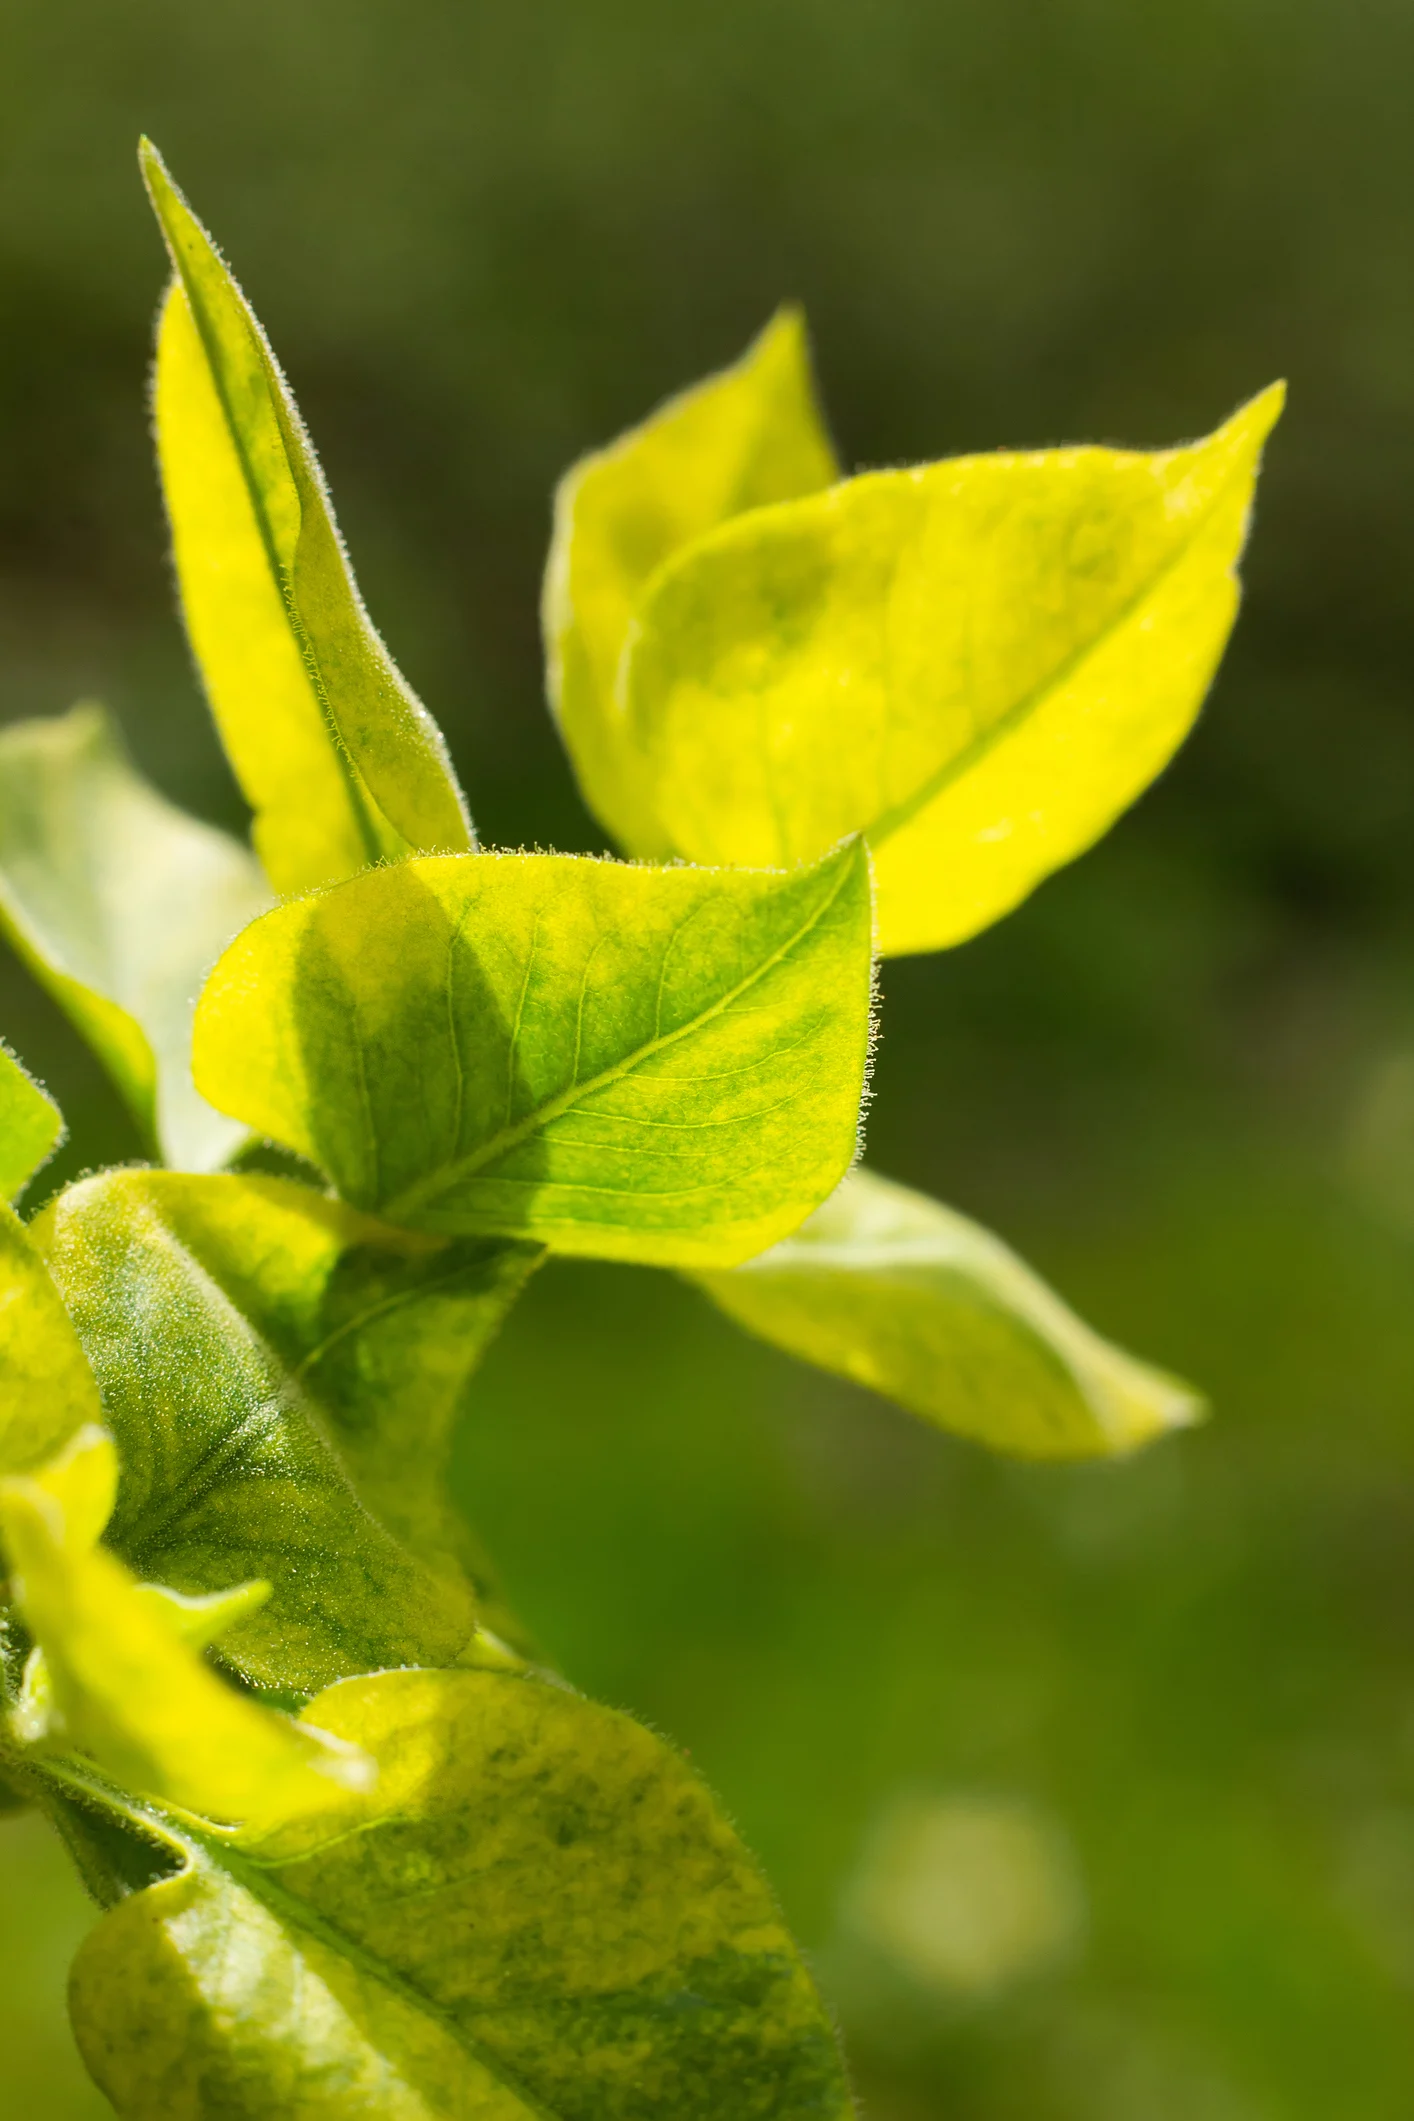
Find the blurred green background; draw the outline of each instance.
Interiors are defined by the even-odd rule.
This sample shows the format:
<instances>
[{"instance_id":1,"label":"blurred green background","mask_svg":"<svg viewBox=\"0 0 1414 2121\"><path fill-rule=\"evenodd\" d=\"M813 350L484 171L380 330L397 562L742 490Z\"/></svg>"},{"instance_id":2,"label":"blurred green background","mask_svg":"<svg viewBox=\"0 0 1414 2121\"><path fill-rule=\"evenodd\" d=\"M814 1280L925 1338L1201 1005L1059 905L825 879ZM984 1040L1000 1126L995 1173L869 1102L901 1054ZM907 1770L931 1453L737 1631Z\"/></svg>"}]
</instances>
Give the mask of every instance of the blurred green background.
<instances>
[{"instance_id":1,"label":"blurred green background","mask_svg":"<svg viewBox=\"0 0 1414 2121\"><path fill-rule=\"evenodd\" d=\"M888 966L870 1157L997 1226L1106 1332L1202 1381L1215 1421L1125 1467L1050 1471L1002 1465L747 1343L683 1287L647 1273L558 1266L537 1283L477 1382L457 1478L527 1617L569 1673L688 1746L764 1859L844 2021L867 2115L887 2121L1408 2121L1414 2102L1414 454L1414 11L1394 0L554 0L8 1L0 15L0 718L106 697L155 781L204 816L240 823L175 622L142 396L162 259L133 168L134 135L149 129L221 239L276 341L323 454L372 612L448 734L487 841L594 848L541 703L536 607L552 480L571 458L739 349L783 295L806 302L837 438L851 464L1085 438L1160 445L1207 429L1275 373L1292 379L1291 409L1271 448L1238 635L1197 736L1106 844L964 950ZM63 2027L63 1964L87 1913L32 1821L0 1823L0 2114L97 2114ZM6 961L0 1027L64 1101L74 1133L58 1175L139 1152L115 1100L52 1006Z\"/></svg>"}]
</instances>

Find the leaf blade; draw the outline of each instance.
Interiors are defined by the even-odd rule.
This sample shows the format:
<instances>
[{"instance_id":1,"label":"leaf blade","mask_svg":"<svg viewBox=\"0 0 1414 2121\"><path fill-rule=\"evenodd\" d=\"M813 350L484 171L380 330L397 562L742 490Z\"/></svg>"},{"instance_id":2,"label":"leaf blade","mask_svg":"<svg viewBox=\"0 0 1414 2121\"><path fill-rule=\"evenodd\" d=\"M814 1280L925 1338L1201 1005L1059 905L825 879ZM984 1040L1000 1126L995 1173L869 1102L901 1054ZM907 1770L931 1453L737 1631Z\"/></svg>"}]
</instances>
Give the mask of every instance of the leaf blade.
<instances>
[{"instance_id":1,"label":"leaf blade","mask_svg":"<svg viewBox=\"0 0 1414 2121\"><path fill-rule=\"evenodd\" d=\"M939 1426L1013 1455L1051 1459L1122 1455L1163 1434L1201 1419L1204 1405L1191 1389L1099 1338L1004 1244L970 1220L914 1191L860 1168L794 1236L731 1273L693 1276L727 1314L758 1337L895 1401Z\"/></svg>"},{"instance_id":2,"label":"leaf blade","mask_svg":"<svg viewBox=\"0 0 1414 2121\"><path fill-rule=\"evenodd\" d=\"M663 404L647 421L573 465L558 485L542 607L550 704L586 799L620 844L633 854L659 859L676 851L652 809L634 752L623 741L613 703L620 660L637 605L654 571L676 551L718 524L750 508L816 491L840 476L815 394L802 315L787 307L779 312L737 363Z\"/></svg>"},{"instance_id":3,"label":"leaf blade","mask_svg":"<svg viewBox=\"0 0 1414 2121\"><path fill-rule=\"evenodd\" d=\"M149 2112L157 2083L191 2115L263 2116L282 2100L314 2121L360 2108L409 2120L474 2113L504 2121L713 2116L729 2111L739 2121L841 2121L851 2110L829 2024L754 1865L685 1763L628 1718L537 1682L480 1674L390 1673L347 1683L313 1703L306 1715L380 1760L378 1795L344 1807L359 1831L332 1835L318 1826L242 1837L238 1852L191 1843L183 1875L128 1899L90 1935L75 1970L75 2019L87 2060L121 2114ZM221 1930L242 1937L243 1949L221 1952ZM149 1976L132 1991L133 1965Z\"/></svg>"},{"instance_id":4,"label":"leaf blade","mask_svg":"<svg viewBox=\"0 0 1414 2121\"><path fill-rule=\"evenodd\" d=\"M883 954L947 947L1000 918L1046 875L1090 846L1168 760L1194 719L1237 609L1235 576L1262 444L1280 411L1280 387L1255 400L1206 441L1153 456L1094 449L949 461L909 472L870 473L820 495L737 519L668 562L648 591L625 665L622 699L627 731L646 761L654 807L681 853L701 861L799 861L853 829L869 838L877 864Z\"/></svg>"},{"instance_id":5,"label":"leaf blade","mask_svg":"<svg viewBox=\"0 0 1414 2121\"><path fill-rule=\"evenodd\" d=\"M785 875L647 868L557 855L414 860L277 910L229 951L209 981L198 1012L197 1069L212 1100L325 1168L345 1198L392 1221L443 1234L495 1233L530 1238L559 1250L664 1263L727 1263L781 1236L831 1189L853 1158L869 1037L872 955L868 857L856 842L812 868Z\"/></svg>"},{"instance_id":6,"label":"leaf blade","mask_svg":"<svg viewBox=\"0 0 1414 2121\"><path fill-rule=\"evenodd\" d=\"M537 1258L528 1246L447 1245L389 1229L288 1180L116 1170L68 1188L32 1229L104 1394L105 1419L117 1438L124 1472L108 1542L138 1574L192 1595L215 1593L239 1577L268 1579L273 1596L223 1639L222 1659L258 1687L306 1695L350 1672L406 1663L450 1664L470 1648L476 1629L475 1558L442 1486L452 1423L468 1376Z\"/></svg>"},{"instance_id":7,"label":"leaf blade","mask_svg":"<svg viewBox=\"0 0 1414 2121\"><path fill-rule=\"evenodd\" d=\"M321 1814L344 1789L367 1786L371 1766L356 1748L329 1743L316 1730L246 1701L208 1669L161 1601L147 1597L119 1562L96 1543L118 1482L112 1440L103 1430L81 1430L61 1457L32 1475L0 1480L0 1528L9 1556L18 1603L43 1660L49 1729L25 1732L32 1745L89 1755L127 1787L217 1820L273 1823L287 1812Z\"/></svg>"},{"instance_id":8,"label":"leaf blade","mask_svg":"<svg viewBox=\"0 0 1414 2121\"><path fill-rule=\"evenodd\" d=\"M401 675L363 607L332 513L326 485L292 397L254 314L150 142L141 144L142 172L178 278L161 317L155 391L157 434L178 570L194 648L232 765L257 815L256 840L273 882L281 892L300 891L409 848L453 851L473 845L470 823L440 731Z\"/></svg>"},{"instance_id":9,"label":"leaf blade","mask_svg":"<svg viewBox=\"0 0 1414 2121\"><path fill-rule=\"evenodd\" d=\"M79 1430L102 1422L102 1410L97 1385L67 1311L28 1230L6 1203L0 1203L0 1362L6 1385L0 1408L0 1476L28 1474L54 1457Z\"/></svg>"},{"instance_id":10,"label":"leaf blade","mask_svg":"<svg viewBox=\"0 0 1414 2121\"><path fill-rule=\"evenodd\" d=\"M31 1076L11 1050L0 1041L0 1197L13 1202L61 1144L67 1132L61 1111L49 1095Z\"/></svg>"},{"instance_id":11,"label":"leaf blade","mask_svg":"<svg viewBox=\"0 0 1414 2121\"><path fill-rule=\"evenodd\" d=\"M244 1133L200 1098L190 1076L190 1025L196 990L225 944L271 901L250 853L228 836L180 812L137 774L103 710L82 705L52 720L15 723L0 733L0 923L14 947L104 1061L141 1126L174 1162L207 1169L232 1155Z\"/></svg>"}]
</instances>

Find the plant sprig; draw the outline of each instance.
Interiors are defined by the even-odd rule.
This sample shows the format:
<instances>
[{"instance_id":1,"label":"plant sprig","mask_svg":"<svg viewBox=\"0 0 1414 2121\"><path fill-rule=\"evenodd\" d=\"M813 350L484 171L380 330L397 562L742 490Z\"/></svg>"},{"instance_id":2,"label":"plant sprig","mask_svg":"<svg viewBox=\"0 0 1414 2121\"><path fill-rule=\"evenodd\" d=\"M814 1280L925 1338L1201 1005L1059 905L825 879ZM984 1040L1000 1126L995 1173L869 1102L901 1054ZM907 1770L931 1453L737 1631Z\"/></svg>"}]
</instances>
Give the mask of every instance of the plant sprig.
<instances>
[{"instance_id":1,"label":"plant sprig","mask_svg":"<svg viewBox=\"0 0 1414 2121\"><path fill-rule=\"evenodd\" d=\"M560 488L544 600L550 700L587 799L630 860L479 851L443 741L364 612L309 436L254 312L149 144L142 165L175 270L160 320L154 405L185 622L217 725L254 815L254 852L178 812L140 780L96 708L0 736L0 925L109 1068L166 1167L108 1171L65 1188L28 1222L0 1203L1 1789L48 1812L105 1912L74 1970L74 2027L92 2074L122 2115L602 2121L829 2121L853 2110L831 2023L751 1858L699 1779L666 1743L545 1671L445 1490L448 1442L469 1378L532 1271L552 1252L633 1261L688 1275L748 1330L1002 1452L1053 1457L1125 1453L1202 1411L1191 1390L1100 1340L1000 1242L949 1209L857 1166L880 953L939 949L985 927L1093 841L1162 767L1193 721L1236 612L1236 570L1275 389L1199 444L1156 454L1070 449L842 477L817 404L801 318L784 310L741 359L574 468ZM59 1111L7 1049L0 1051L0 1178L17 1200L62 1134ZM253 1135L296 1153L325 1184L229 1167Z\"/></svg>"}]
</instances>

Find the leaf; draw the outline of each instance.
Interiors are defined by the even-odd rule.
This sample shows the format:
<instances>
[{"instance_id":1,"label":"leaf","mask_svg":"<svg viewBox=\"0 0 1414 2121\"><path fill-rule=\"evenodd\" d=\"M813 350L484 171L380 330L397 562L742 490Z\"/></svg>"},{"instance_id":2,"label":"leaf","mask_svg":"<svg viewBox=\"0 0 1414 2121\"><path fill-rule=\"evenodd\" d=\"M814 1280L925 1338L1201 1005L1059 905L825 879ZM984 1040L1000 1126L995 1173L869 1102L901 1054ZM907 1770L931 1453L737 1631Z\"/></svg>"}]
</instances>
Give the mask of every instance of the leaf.
<instances>
[{"instance_id":1,"label":"leaf","mask_svg":"<svg viewBox=\"0 0 1414 2121\"><path fill-rule=\"evenodd\" d=\"M328 1738L312 1724L279 1716L241 1697L205 1666L162 1601L144 1594L120 1564L96 1544L116 1488L117 1468L111 1437L87 1427L55 1462L35 1476L0 1480L0 1535L8 1551L19 1607L44 1659L48 1731L21 1730L50 1750L83 1752L126 1786L216 1820L273 1822L292 1810L304 1817L330 1806L340 1789L367 1787L372 1766L356 1747Z\"/></svg>"},{"instance_id":2,"label":"leaf","mask_svg":"<svg viewBox=\"0 0 1414 2121\"><path fill-rule=\"evenodd\" d=\"M471 827L440 731L400 674L363 608L334 520L327 488L296 406L257 319L150 142L140 148L144 177L177 273L160 322L155 391L158 448L187 626L216 720L241 786L256 813L255 844L277 890L295 893L410 849L458 851L472 845Z\"/></svg>"},{"instance_id":3,"label":"leaf","mask_svg":"<svg viewBox=\"0 0 1414 2121\"><path fill-rule=\"evenodd\" d=\"M1187 1386L1127 1355L1092 1332L1000 1241L959 1214L903 1186L859 1169L795 1235L731 1273L694 1277L727 1313L759 1337L882 1394L947 1429L1017 1456L1073 1458L1125 1453L1160 1434L1202 1418L1203 1404Z\"/></svg>"},{"instance_id":4,"label":"leaf","mask_svg":"<svg viewBox=\"0 0 1414 2121\"><path fill-rule=\"evenodd\" d=\"M862 476L813 497L738 518L670 559L644 597L620 682L625 736L643 755L650 803L674 849L691 860L775 865L810 859L851 831L865 833L875 854L881 949L889 955L958 943L1002 916L1049 873L1090 846L1164 766L1192 724L1233 622L1238 595L1234 569L1244 539L1261 445L1281 410L1275 386L1204 442L1154 456L1093 448L971 458Z\"/></svg>"},{"instance_id":5,"label":"leaf","mask_svg":"<svg viewBox=\"0 0 1414 2121\"><path fill-rule=\"evenodd\" d=\"M674 851L640 790L638 759L625 743L614 703L617 672L635 608L654 571L685 544L747 509L817 491L840 476L815 395L802 315L789 307L778 314L736 364L671 400L612 445L583 457L560 482L544 589L543 618L551 705L587 801L601 820L629 852L661 858Z\"/></svg>"},{"instance_id":6,"label":"leaf","mask_svg":"<svg viewBox=\"0 0 1414 2121\"><path fill-rule=\"evenodd\" d=\"M102 1418L97 1385L65 1308L25 1226L9 1207L0 1202L0 1425L0 1476L27 1473L49 1461L84 1426L97 1424Z\"/></svg>"},{"instance_id":7,"label":"leaf","mask_svg":"<svg viewBox=\"0 0 1414 2121\"><path fill-rule=\"evenodd\" d=\"M0 1196L13 1201L64 1140L66 1129L61 1112L45 1090L30 1076L13 1052L0 1040Z\"/></svg>"},{"instance_id":8,"label":"leaf","mask_svg":"<svg viewBox=\"0 0 1414 2121\"><path fill-rule=\"evenodd\" d=\"M345 1198L394 1222L443 1233L499 1232L535 1238L561 1251L666 1264L732 1264L794 1227L837 1183L854 1154L870 1016L871 949L868 856L853 842L810 869L783 875L651 868L562 856L489 856L405 862L276 910L242 937L212 974L197 1014L196 1065L205 1093L227 1111L321 1165Z\"/></svg>"},{"instance_id":9,"label":"leaf","mask_svg":"<svg viewBox=\"0 0 1414 2121\"><path fill-rule=\"evenodd\" d=\"M380 1761L377 1792L342 1804L359 1831L331 1834L317 1821L224 1844L173 1826L164 1835L182 1869L119 1902L83 1943L74 1972L71 2009L90 2071L122 2116L248 2121L298 2114L302 2121L442 2121L844 2121L852 2110L829 2023L756 1868L702 1785L678 1756L627 1717L540 1682L489 1674L396 1672L350 1681L319 1698L305 1714Z\"/></svg>"},{"instance_id":10,"label":"leaf","mask_svg":"<svg viewBox=\"0 0 1414 2121\"><path fill-rule=\"evenodd\" d=\"M201 980L226 943L270 901L252 855L229 836L175 809L133 770L112 723L101 709L85 704L58 718L17 723L0 733L0 923L22 957L105 1062L146 1134L173 1163L201 1169L222 1163L237 1149L244 1131L212 1110L197 1093L190 1073L190 1015Z\"/></svg>"},{"instance_id":11,"label":"leaf","mask_svg":"<svg viewBox=\"0 0 1414 2121\"><path fill-rule=\"evenodd\" d=\"M102 1388L105 1418L117 1437L124 1474L108 1542L137 1573L190 1594L213 1592L239 1578L268 1578L274 1595L223 1640L222 1659L260 1687L306 1695L336 1678L388 1664L449 1664L469 1649L477 1622L463 1534L442 1489L452 1418L465 1381L538 1256L530 1246L446 1242L388 1228L289 1180L117 1170L67 1189L32 1226Z\"/></svg>"}]
</instances>

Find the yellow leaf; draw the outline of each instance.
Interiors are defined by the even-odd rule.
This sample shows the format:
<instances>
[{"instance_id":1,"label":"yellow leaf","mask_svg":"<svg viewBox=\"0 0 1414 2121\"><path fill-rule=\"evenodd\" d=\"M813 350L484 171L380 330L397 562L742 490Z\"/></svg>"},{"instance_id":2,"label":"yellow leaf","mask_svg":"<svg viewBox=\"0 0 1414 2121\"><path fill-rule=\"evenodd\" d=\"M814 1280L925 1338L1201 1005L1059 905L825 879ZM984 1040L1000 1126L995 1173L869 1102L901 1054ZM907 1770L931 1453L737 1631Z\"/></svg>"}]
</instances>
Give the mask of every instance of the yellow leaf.
<instances>
[{"instance_id":1,"label":"yellow leaf","mask_svg":"<svg viewBox=\"0 0 1414 2121\"><path fill-rule=\"evenodd\" d=\"M576 463L558 487L543 609L551 704L589 805L625 848L638 855L661 856L672 851L637 784L638 761L623 740L613 706L616 676L635 607L653 572L685 544L745 510L819 490L839 475L815 396L803 319L796 309L783 309L736 364L670 400L640 426Z\"/></svg>"},{"instance_id":2,"label":"yellow leaf","mask_svg":"<svg viewBox=\"0 0 1414 2121\"><path fill-rule=\"evenodd\" d=\"M287 894L337 879L379 859L415 849L459 850L472 844L470 827L441 734L398 670L361 603L312 446L268 343L244 296L150 143L142 143L142 170L177 273L161 318L154 397L158 447L185 616L220 733L255 816L254 842L274 886Z\"/></svg>"},{"instance_id":3,"label":"yellow leaf","mask_svg":"<svg viewBox=\"0 0 1414 2121\"><path fill-rule=\"evenodd\" d=\"M816 496L745 515L694 544L659 572L643 603L620 682L626 736L640 749L649 801L670 843L692 861L781 865L812 858L850 832L864 832L875 856L881 950L892 955L953 945L1000 918L1049 873L1090 846L1163 767L1191 726L1231 628L1238 597L1234 568L1244 540L1261 447L1282 406L1276 385L1202 443L1154 455L1095 448L973 458L862 476Z\"/></svg>"},{"instance_id":4,"label":"yellow leaf","mask_svg":"<svg viewBox=\"0 0 1414 2121\"><path fill-rule=\"evenodd\" d=\"M92 1424L82 1429L60 1456L33 1476L0 1480L0 1524L19 1605L44 1664L32 1671L17 1718L18 1735L60 1750L83 1752L123 1786L216 1821L269 1828L294 1812L304 1816L351 1789L368 1787L373 1769L362 1752L240 1696L202 1661L192 1644L213 1625L241 1618L259 1595L251 1585L226 1594L215 1615L178 1612L131 1577L116 1559L96 1543L113 1505L117 1473L112 1437Z\"/></svg>"}]
</instances>

